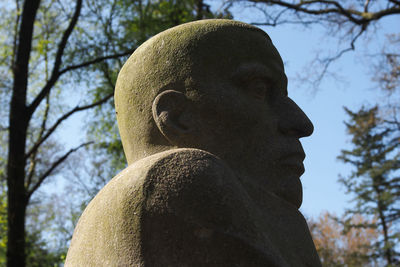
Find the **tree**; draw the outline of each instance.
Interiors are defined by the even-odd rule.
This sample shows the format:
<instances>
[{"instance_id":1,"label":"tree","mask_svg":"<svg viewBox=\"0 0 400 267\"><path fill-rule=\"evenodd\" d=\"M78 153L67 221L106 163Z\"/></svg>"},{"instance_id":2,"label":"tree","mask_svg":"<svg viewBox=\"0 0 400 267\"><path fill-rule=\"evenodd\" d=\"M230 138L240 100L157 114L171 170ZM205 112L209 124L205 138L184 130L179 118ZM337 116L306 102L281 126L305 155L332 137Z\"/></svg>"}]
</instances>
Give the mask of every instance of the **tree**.
<instances>
[{"instance_id":1,"label":"tree","mask_svg":"<svg viewBox=\"0 0 400 267\"><path fill-rule=\"evenodd\" d=\"M400 240L400 234L399 230L400 222L400 178L399 174L400 164L400 148L398 124L383 120L379 115L379 108L376 106L369 109L363 107L359 111L355 112L345 109L350 118L346 124L348 132L352 137L353 150L342 150L341 154L338 158L342 161L350 164L355 168L349 177L343 177L339 180L345 187L348 193L354 195L355 208L347 210L347 214L362 214L365 216L378 218L374 226L382 232L382 236L375 245L379 256L384 257L388 266L393 266L400 262L398 247L395 246ZM354 227L350 223L347 227Z\"/></svg>"},{"instance_id":2,"label":"tree","mask_svg":"<svg viewBox=\"0 0 400 267\"><path fill-rule=\"evenodd\" d=\"M361 266L377 266L374 256L374 250L373 243L377 240L379 233L376 228L370 227L362 227L346 229L342 222L344 218L338 218L326 212L321 214L317 220L312 219L307 221L313 238L313 240L315 245L323 266L331 267L335 266L339 267L340 266L354 267ZM350 220L349 223L356 225L372 225L376 220L369 221L359 214L355 214Z\"/></svg>"},{"instance_id":3,"label":"tree","mask_svg":"<svg viewBox=\"0 0 400 267\"><path fill-rule=\"evenodd\" d=\"M25 266L25 223L26 209L33 194L41 185L71 153L88 144L84 143L66 152L43 166L38 166L40 149L44 147L52 134L62 122L74 113L91 108L102 103L104 99L96 102L76 107L62 115L49 127L47 127L50 102L50 93L55 90L57 84L62 76L71 71L79 69L110 58L122 56L117 54L100 57L96 57L89 61L84 61L74 65L74 60L68 60L65 55L67 45L81 14L82 6L82 0L76 0L72 12L68 9L63 11L55 1L42 2L42 7L39 0L24 1L21 9L19 1L16 2L15 18L12 48L9 64L12 74L11 98L9 112L8 138L7 181L8 205L8 221L7 266ZM45 106L38 135L30 140L28 136L36 131L31 128L38 124L33 122L36 114L40 109L41 105ZM30 88L38 84L33 82L32 78L43 78L41 89ZM60 11L59 18L64 19L68 18L68 24L62 23L55 15L55 11ZM43 39L34 34L34 30L45 35ZM49 72L47 70L50 60L54 61ZM44 64L45 74L40 73ZM57 22L61 23L59 28L55 26ZM35 73L35 68L39 68L39 73ZM41 27L40 23L45 23L45 27ZM125 50L122 55L128 54ZM27 141L34 139L32 143ZM51 42L57 40L56 44Z\"/></svg>"},{"instance_id":4,"label":"tree","mask_svg":"<svg viewBox=\"0 0 400 267\"><path fill-rule=\"evenodd\" d=\"M377 64L374 69L375 73L378 73L377 77L373 79L375 79L379 84L381 88L391 93L397 90L400 86L400 53L397 52L400 50L400 33L396 34L388 35L388 41L390 45L382 51L382 56Z\"/></svg>"},{"instance_id":5,"label":"tree","mask_svg":"<svg viewBox=\"0 0 400 267\"><path fill-rule=\"evenodd\" d=\"M48 267L59 266L64 260L65 256L63 251L51 251L45 248L46 247L44 243L41 239L41 233L37 232L27 231L26 236L26 248L27 266L32 267ZM6 192L2 189L6 187L1 187L0 196L0 266L5 266L6 262L7 236L7 213Z\"/></svg>"},{"instance_id":6,"label":"tree","mask_svg":"<svg viewBox=\"0 0 400 267\"><path fill-rule=\"evenodd\" d=\"M328 51L325 53L318 53L312 63L312 73L307 73L301 77L303 82L310 82L312 87L318 88L322 79L329 73L329 68L333 62L339 59L343 54L356 49L356 43L363 36L372 39L378 34L375 28L380 21L387 17L400 15L400 1L395 0L381 1L372 1L368 0L362 1L335 1L321 0L299 1L265 0L226 0L226 8L231 9L236 6L241 5L248 9L254 9L260 11L261 15L257 21L251 21L254 25L273 26L273 27L285 24L292 24L301 25L305 27L310 27L314 25L319 25L325 28L327 32L326 37L331 39L337 43L337 52ZM385 58L388 53L382 51L378 61ZM398 33L398 29L394 29L394 33Z\"/></svg>"},{"instance_id":7,"label":"tree","mask_svg":"<svg viewBox=\"0 0 400 267\"><path fill-rule=\"evenodd\" d=\"M1 266L5 265L6 252L7 238L7 209L6 196L6 192L2 189L6 187L4 185L0 185L0 264Z\"/></svg>"}]
</instances>

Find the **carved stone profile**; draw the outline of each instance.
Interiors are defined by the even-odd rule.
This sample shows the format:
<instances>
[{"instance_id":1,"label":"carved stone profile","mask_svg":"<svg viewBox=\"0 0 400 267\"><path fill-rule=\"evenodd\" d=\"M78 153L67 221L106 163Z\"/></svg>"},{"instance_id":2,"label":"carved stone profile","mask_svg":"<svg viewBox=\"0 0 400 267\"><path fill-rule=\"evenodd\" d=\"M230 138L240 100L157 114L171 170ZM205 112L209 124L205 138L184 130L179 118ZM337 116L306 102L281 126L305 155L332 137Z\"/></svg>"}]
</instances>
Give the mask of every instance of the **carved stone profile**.
<instances>
[{"instance_id":1,"label":"carved stone profile","mask_svg":"<svg viewBox=\"0 0 400 267\"><path fill-rule=\"evenodd\" d=\"M281 57L266 33L255 27L241 22L229 20L203 20L174 27L151 38L137 49L124 65L118 76L115 94L117 119L128 167L111 180L90 203L82 215L73 235L65 266L317 266L321 265L304 218L298 210L302 201L302 188L300 177L304 173L303 161L305 156L299 139L312 133L313 125L299 107L288 97L287 82Z\"/></svg>"}]
</instances>

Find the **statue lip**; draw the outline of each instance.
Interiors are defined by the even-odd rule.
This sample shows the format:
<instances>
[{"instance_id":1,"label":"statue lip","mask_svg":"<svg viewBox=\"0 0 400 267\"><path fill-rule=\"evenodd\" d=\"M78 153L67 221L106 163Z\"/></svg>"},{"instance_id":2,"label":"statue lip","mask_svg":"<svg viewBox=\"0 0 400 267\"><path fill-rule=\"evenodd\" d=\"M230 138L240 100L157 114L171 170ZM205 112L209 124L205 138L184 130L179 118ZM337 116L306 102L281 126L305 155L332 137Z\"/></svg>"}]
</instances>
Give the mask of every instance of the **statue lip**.
<instances>
[{"instance_id":1,"label":"statue lip","mask_svg":"<svg viewBox=\"0 0 400 267\"><path fill-rule=\"evenodd\" d=\"M302 151L298 152L294 152L286 154L280 158L277 162L280 166L284 167L283 171L295 172L299 177L305 172L305 170L303 162L305 158L305 153Z\"/></svg>"}]
</instances>

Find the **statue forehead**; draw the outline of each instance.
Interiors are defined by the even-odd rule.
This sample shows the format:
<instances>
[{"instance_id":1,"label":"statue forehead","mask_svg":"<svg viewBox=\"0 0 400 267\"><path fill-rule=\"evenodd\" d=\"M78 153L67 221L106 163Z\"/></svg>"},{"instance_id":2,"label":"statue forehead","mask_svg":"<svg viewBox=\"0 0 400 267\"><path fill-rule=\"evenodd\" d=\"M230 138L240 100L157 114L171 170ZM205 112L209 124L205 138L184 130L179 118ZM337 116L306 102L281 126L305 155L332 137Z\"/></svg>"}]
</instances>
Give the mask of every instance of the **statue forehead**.
<instances>
[{"instance_id":1,"label":"statue forehead","mask_svg":"<svg viewBox=\"0 0 400 267\"><path fill-rule=\"evenodd\" d=\"M169 29L158 34L151 38L138 48L132 56L133 59L144 59L148 60L154 58L159 64L160 62L169 63L167 61L172 59L175 60L181 57L192 60L198 57L204 57L211 53L214 58L222 56L218 48L222 48L223 55L229 54L231 51L237 53L237 49L242 49L254 45L254 39L264 40L264 47L258 47L258 50L263 49L269 49L276 50L273 45L268 35L260 29L246 23L230 20L216 19L204 20L183 24ZM213 53L214 50L218 51L218 55Z\"/></svg>"},{"instance_id":2,"label":"statue forehead","mask_svg":"<svg viewBox=\"0 0 400 267\"><path fill-rule=\"evenodd\" d=\"M240 31L239 35L243 35L245 31L257 32L265 37L270 40L268 35L260 29L249 24L237 21L232 20L220 19L211 19L207 20L203 20L182 24L164 31L151 38L149 41L154 40L167 38L178 44L196 42L210 35L215 37L234 34Z\"/></svg>"},{"instance_id":3,"label":"statue forehead","mask_svg":"<svg viewBox=\"0 0 400 267\"><path fill-rule=\"evenodd\" d=\"M199 68L204 70L217 63L216 67L220 70L227 70L225 66L236 67L242 62L256 60L266 63L275 62L283 72L283 63L279 54L266 33L260 29L248 24L236 21L219 19L192 22L180 25L162 32L148 40L140 47L136 51L129 60L136 66L141 65L145 69L147 65L154 70L147 70L153 72L156 67L159 71L165 70L168 75L175 73L174 76L186 75L194 69ZM161 78L169 80L166 76Z\"/></svg>"}]
</instances>

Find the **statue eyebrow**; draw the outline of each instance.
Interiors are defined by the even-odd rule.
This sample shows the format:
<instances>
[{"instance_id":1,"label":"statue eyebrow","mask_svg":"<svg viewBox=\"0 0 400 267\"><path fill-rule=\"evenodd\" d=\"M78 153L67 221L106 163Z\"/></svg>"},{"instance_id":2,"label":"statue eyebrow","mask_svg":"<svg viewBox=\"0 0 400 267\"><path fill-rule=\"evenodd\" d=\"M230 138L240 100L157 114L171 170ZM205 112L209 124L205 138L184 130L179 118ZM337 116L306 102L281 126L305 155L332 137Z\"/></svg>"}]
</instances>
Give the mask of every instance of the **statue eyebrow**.
<instances>
[{"instance_id":1,"label":"statue eyebrow","mask_svg":"<svg viewBox=\"0 0 400 267\"><path fill-rule=\"evenodd\" d=\"M261 64L255 63L251 63L249 64L244 64L240 65L237 69L232 75L232 79L236 82L243 82L247 80L255 77L260 78L264 78L268 80L273 80L273 74L271 70L265 66Z\"/></svg>"},{"instance_id":2,"label":"statue eyebrow","mask_svg":"<svg viewBox=\"0 0 400 267\"><path fill-rule=\"evenodd\" d=\"M242 64L234 71L232 75L232 79L236 81L242 81L252 77L265 78L273 82L278 82L276 81L283 80L287 84L287 78L285 74L283 69L277 64L272 64L272 61L268 66L258 63L248 63Z\"/></svg>"},{"instance_id":3,"label":"statue eyebrow","mask_svg":"<svg viewBox=\"0 0 400 267\"><path fill-rule=\"evenodd\" d=\"M279 84L284 89L287 96L287 77L281 67L275 64L271 64L271 67L258 63L246 63L239 66L236 71L232 74L232 80L236 83L240 83L244 82L253 78L261 78L271 82Z\"/></svg>"}]
</instances>

